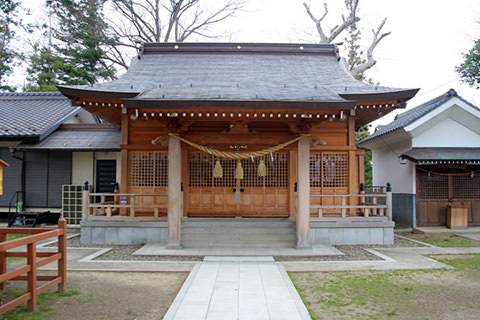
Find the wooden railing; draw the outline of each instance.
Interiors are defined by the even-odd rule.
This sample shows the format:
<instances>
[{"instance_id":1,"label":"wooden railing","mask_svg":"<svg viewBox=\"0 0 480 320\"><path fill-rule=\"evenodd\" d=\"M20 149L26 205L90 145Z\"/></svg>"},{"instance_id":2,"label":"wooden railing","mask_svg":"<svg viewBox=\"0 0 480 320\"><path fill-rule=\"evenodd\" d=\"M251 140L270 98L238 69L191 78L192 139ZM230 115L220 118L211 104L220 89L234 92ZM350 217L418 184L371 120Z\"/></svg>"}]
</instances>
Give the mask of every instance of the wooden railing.
<instances>
[{"instance_id":1,"label":"wooden railing","mask_svg":"<svg viewBox=\"0 0 480 320\"><path fill-rule=\"evenodd\" d=\"M375 216L386 216L391 222L392 218L392 195L390 190L385 193L383 194L354 194L338 195L316 194L311 195L312 198L318 197L325 198L341 198L341 205L310 205L310 208L314 209L318 209L318 218L324 218L323 209L340 209L342 219L347 217L347 210L355 209L356 211L360 211L364 217ZM379 201L380 198L384 201Z\"/></svg>"},{"instance_id":2,"label":"wooden railing","mask_svg":"<svg viewBox=\"0 0 480 320\"><path fill-rule=\"evenodd\" d=\"M27 281L27 288L28 292L5 304L0 306L0 315L27 301L27 311L35 311L37 303L37 295L57 285L59 291L64 291L66 286L66 236L67 232L65 219L61 218L58 222L58 228L0 228L0 289L4 290L6 281L13 280L22 280ZM54 237L58 237L58 250L55 252L37 252L36 248L39 241ZM58 261L58 271L56 275L37 275L37 269L54 261ZM7 257L22 257L27 259L26 265L7 272ZM6 241L7 234L32 234L32 235L12 240ZM21 246L26 246L26 252L22 251L7 251ZM37 287L37 281L49 281L39 287ZM37 258L43 258L38 261Z\"/></svg>"},{"instance_id":3,"label":"wooden railing","mask_svg":"<svg viewBox=\"0 0 480 320\"><path fill-rule=\"evenodd\" d=\"M103 216L109 218L113 215L121 215L122 217L137 218L136 209L151 209L153 213L153 218L159 218L159 209L167 208L167 201L163 204L144 204L137 200L138 198L153 197L163 197L167 198L168 194L159 194L155 193L149 194L119 193L91 193L87 190L83 191L82 206L83 204L82 212L83 220L85 221L95 217L99 217ZM100 198L100 202L95 202L91 200L98 196ZM107 197L111 197L114 201L106 201Z\"/></svg>"}]
</instances>

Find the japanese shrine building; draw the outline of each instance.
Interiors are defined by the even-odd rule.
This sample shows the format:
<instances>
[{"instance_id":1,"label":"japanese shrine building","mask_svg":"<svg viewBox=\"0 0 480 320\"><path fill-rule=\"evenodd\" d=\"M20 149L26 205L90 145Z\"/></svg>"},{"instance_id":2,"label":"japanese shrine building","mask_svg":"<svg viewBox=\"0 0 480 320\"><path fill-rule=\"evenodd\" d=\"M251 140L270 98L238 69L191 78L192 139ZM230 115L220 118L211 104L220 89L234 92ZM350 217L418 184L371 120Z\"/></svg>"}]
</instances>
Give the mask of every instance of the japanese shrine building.
<instances>
[{"instance_id":1,"label":"japanese shrine building","mask_svg":"<svg viewBox=\"0 0 480 320\"><path fill-rule=\"evenodd\" d=\"M354 79L340 56L336 45L315 44L145 43L128 71L117 80L90 86L59 86L60 91L77 105L120 128L122 132L119 196L102 204L86 203L81 233L87 242L99 242L95 232L105 241L129 243L155 241L168 241L168 247L180 247L182 222L193 217L212 218L284 218L296 224L296 246L301 249L316 242L347 243L353 242L382 243L393 241L393 223L384 216L372 217L367 213L357 217L364 201L358 197L363 179L363 151L356 148L354 134L356 129L398 108L404 108L406 101L416 94L417 89L398 89L367 84ZM366 229L365 239L348 240L336 238L327 228L347 229L356 227ZM119 228L128 228L128 232L116 238ZM345 221L350 217L360 219L357 225ZM372 239L370 227L380 230Z\"/></svg>"}]
</instances>

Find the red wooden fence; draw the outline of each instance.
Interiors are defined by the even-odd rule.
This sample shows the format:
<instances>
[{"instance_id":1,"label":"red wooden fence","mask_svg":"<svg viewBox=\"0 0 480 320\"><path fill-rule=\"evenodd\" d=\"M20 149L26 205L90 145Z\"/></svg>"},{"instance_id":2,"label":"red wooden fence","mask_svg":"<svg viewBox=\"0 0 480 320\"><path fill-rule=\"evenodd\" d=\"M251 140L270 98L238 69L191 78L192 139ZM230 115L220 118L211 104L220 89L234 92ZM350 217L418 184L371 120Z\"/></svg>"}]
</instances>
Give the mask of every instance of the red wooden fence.
<instances>
[{"instance_id":1,"label":"red wooden fence","mask_svg":"<svg viewBox=\"0 0 480 320\"><path fill-rule=\"evenodd\" d=\"M11 280L26 280L28 292L21 296L5 304L0 306L0 315L10 310L23 303L27 302L27 311L35 311L37 306L37 295L57 285L59 291L64 291L66 286L66 238L67 232L65 219L61 218L58 222L58 228L0 228L0 289L4 290L6 281ZM55 252L37 252L37 242L48 238L58 237L58 250ZM27 257L26 265L7 272L7 257ZM37 269L54 261L58 261L58 271L56 275L37 275ZM7 234L32 234L25 237L7 241L6 242ZM21 246L27 246L26 252L20 251L7 251ZM37 287L37 281L49 281L39 287ZM43 258L39 260L36 258Z\"/></svg>"}]
</instances>

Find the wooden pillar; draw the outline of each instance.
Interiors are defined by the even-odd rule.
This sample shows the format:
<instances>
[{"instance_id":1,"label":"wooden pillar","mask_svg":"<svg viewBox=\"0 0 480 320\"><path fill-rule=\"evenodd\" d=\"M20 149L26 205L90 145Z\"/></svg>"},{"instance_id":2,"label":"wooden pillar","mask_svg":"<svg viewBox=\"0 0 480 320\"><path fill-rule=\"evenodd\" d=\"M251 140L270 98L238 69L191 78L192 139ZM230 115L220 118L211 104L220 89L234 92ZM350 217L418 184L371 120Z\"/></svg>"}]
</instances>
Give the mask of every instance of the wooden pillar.
<instances>
[{"instance_id":1,"label":"wooden pillar","mask_svg":"<svg viewBox=\"0 0 480 320\"><path fill-rule=\"evenodd\" d=\"M181 173L182 169L181 152L181 141L173 137L169 137L168 154L168 238L167 249L181 249L181 224L182 214L181 201L182 203L181 194Z\"/></svg>"},{"instance_id":2,"label":"wooden pillar","mask_svg":"<svg viewBox=\"0 0 480 320\"><path fill-rule=\"evenodd\" d=\"M298 196L298 207L296 221L297 242L296 249L307 249L311 248L309 239L310 219L310 178L309 174L310 146L310 137L305 137L298 141L298 160L297 164L298 178L297 190Z\"/></svg>"},{"instance_id":3,"label":"wooden pillar","mask_svg":"<svg viewBox=\"0 0 480 320\"><path fill-rule=\"evenodd\" d=\"M119 192L123 194L128 193L128 150L121 148L121 173L120 188ZM128 138L129 134L129 117L126 108L122 108L121 123L122 141L122 145L127 145L129 140ZM121 216L127 216L127 208L119 208L119 212Z\"/></svg>"}]
</instances>

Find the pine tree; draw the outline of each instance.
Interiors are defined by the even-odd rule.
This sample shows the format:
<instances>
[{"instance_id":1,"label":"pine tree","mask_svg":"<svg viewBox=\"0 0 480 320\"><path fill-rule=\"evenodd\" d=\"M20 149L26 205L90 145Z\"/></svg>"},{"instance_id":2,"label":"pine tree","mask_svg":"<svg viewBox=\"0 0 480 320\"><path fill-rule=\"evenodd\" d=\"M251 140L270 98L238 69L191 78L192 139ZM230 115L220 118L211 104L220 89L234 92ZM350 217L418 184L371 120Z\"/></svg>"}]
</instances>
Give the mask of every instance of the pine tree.
<instances>
[{"instance_id":1,"label":"pine tree","mask_svg":"<svg viewBox=\"0 0 480 320\"><path fill-rule=\"evenodd\" d=\"M2 0L0 3L0 90L14 91L14 88L10 87L6 82L6 78L12 71L14 58L18 55L11 46L11 42L15 34L13 27L18 25L17 14L17 10L20 2L12 0Z\"/></svg>"},{"instance_id":2,"label":"pine tree","mask_svg":"<svg viewBox=\"0 0 480 320\"><path fill-rule=\"evenodd\" d=\"M54 45L55 50L63 60L63 64L58 66L61 73L57 79L60 83L69 84L93 84L103 80L110 80L115 78L115 69L106 61L106 53L104 49L106 44L114 42L114 39L108 35L107 28L103 14L103 6L106 0L47 0L47 4L59 27L53 31Z\"/></svg>"},{"instance_id":3,"label":"pine tree","mask_svg":"<svg viewBox=\"0 0 480 320\"><path fill-rule=\"evenodd\" d=\"M462 81L468 83L469 85L478 89L480 88L480 39L477 39L473 47L467 54L463 54L464 62L459 66L455 68L456 72L461 76Z\"/></svg>"},{"instance_id":4,"label":"pine tree","mask_svg":"<svg viewBox=\"0 0 480 320\"><path fill-rule=\"evenodd\" d=\"M65 64L65 60L57 55L55 51L49 46L40 47L39 43L33 46L34 53L28 57L29 65L27 68L27 85L24 91L57 91L56 85L60 83L58 79L63 77L62 69Z\"/></svg>"}]
</instances>

